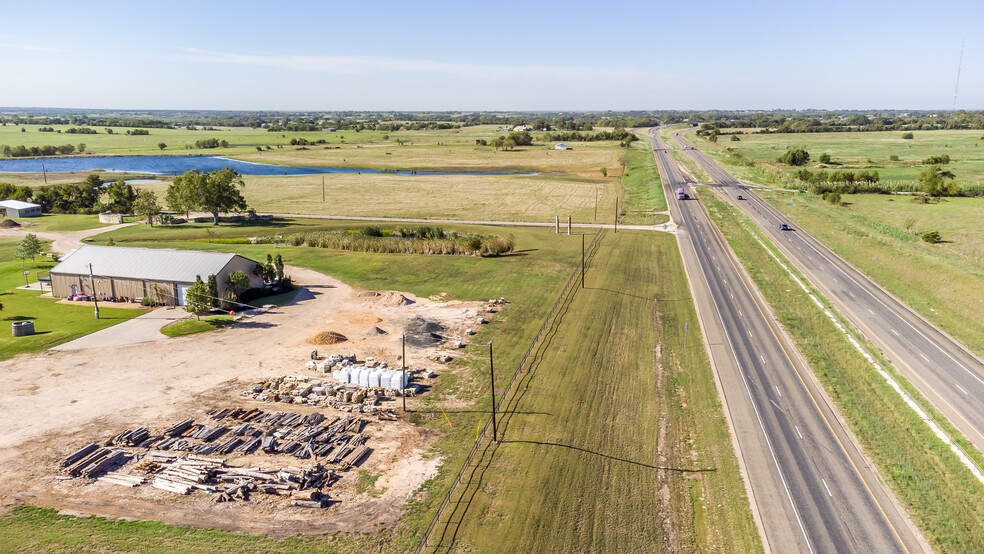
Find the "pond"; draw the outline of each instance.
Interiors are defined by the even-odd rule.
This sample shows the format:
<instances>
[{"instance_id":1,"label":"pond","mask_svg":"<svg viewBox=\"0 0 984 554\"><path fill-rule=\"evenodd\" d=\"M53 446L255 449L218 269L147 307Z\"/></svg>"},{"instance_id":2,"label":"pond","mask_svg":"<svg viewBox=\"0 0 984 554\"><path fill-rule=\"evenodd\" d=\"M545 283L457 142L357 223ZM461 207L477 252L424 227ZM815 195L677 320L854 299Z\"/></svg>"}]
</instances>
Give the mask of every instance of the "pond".
<instances>
[{"instance_id":1,"label":"pond","mask_svg":"<svg viewBox=\"0 0 984 554\"><path fill-rule=\"evenodd\" d=\"M205 172L229 167L243 175L266 176L334 174L339 173L356 173L412 175L523 175L529 173L513 172L457 172L401 170L397 171L386 171L374 169L286 166L248 162L216 156L135 156L97 157L87 157L4 159L0 160L0 173L62 173L98 170L113 172L144 173L169 176L181 175L186 171L195 169Z\"/></svg>"}]
</instances>

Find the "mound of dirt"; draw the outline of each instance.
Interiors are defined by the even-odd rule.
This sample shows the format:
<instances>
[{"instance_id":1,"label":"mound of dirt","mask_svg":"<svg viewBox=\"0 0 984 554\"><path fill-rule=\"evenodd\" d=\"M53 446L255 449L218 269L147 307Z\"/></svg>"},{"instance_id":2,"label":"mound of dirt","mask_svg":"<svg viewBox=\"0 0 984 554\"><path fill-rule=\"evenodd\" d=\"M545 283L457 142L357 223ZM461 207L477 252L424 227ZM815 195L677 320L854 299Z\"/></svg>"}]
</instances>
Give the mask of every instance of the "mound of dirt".
<instances>
[{"instance_id":1,"label":"mound of dirt","mask_svg":"<svg viewBox=\"0 0 984 554\"><path fill-rule=\"evenodd\" d=\"M366 291L358 295L363 298L369 298L388 306L400 306L413 304L414 301L395 291L386 291L382 292L378 291Z\"/></svg>"},{"instance_id":2,"label":"mound of dirt","mask_svg":"<svg viewBox=\"0 0 984 554\"><path fill-rule=\"evenodd\" d=\"M329 345L336 344L349 340L343 335L333 331L323 331L306 339L309 343L317 345Z\"/></svg>"},{"instance_id":3,"label":"mound of dirt","mask_svg":"<svg viewBox=\"0 0 984 554\"><path fill-rule=\"evenodd\" d=\"M0 221L0 228L16 228L22 226L17 222L9 219L5 219L2 221Z\"/></svg>"},{"instance_id":4,"label":"mound of dirt","mask_svg":"<svg viewBox=\"0 0 984 554\"><path fill-rule=\"evenodd\" d=\"M378 327L374 326L367 329L362 332L362 336L366 338L372 338L383 335L389 334L384 330Z\"/></svg>"},{"instance_id":5,"label":"mound of dirt","mask_svg":"<svg viewBox=\"0 0 984 554\"><path fill-rule=\"evenodd\" d=\"M406 336L407 343L413 346L425 348L436 346L444 342L446 338L440 334L444 332L443 326L436 322L417 317L408 322L404 329Z\"/></svg>"}]
</instances>

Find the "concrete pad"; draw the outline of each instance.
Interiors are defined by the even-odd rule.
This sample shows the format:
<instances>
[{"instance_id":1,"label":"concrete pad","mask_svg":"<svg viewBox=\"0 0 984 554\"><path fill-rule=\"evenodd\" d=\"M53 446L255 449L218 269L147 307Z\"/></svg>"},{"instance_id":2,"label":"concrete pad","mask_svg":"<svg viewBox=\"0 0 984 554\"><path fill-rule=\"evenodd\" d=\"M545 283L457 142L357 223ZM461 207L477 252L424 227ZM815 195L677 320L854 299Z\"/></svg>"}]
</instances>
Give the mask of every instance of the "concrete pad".
<instances>
[{"instance_id":1,"label":"concrete pad","mask_svg":"<svg viewBox=\"0 0 984 554\"><path fill-rule=\"evenodd\" d=\"M110 327L51 348L51 350L71 350L120 346L168 339L159 331L165 326L176 321L192 317L182 308L160 308L148 313Z\"/></svg>"}]
</instances>

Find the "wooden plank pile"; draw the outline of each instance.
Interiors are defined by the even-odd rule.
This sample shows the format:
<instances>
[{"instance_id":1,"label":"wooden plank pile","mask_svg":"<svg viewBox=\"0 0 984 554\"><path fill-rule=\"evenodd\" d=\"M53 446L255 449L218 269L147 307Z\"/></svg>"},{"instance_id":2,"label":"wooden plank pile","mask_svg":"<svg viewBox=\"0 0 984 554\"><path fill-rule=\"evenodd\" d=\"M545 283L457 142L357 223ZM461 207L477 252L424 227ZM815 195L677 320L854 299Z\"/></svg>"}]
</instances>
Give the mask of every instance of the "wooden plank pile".
<instances>
[{"instance_id":1,"label":"wooden plank pile","mask_svg":"<svg viewBox=\"0 0 984 554\"><path fill-rule=\"evenodd\" d=\"M99 447L98 445L90 444L70 455L60 463L62 471L76 477L96 478L110 470L122 465L132 457L125 451Z\"/></svg>"}]
</instances>

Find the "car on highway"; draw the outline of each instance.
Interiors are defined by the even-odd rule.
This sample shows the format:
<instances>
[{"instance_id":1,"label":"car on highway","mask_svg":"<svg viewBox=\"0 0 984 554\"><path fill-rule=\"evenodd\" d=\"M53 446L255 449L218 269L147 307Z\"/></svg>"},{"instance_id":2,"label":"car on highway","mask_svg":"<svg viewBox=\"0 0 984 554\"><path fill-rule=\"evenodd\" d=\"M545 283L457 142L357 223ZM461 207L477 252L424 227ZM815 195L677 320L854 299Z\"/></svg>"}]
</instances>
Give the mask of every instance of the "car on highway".
<instances>
[{"instance_id":1,"label":"car on highway","mask_svg":"<svg viewBox=\"0 0 984 554\"><path fill-rule=\"evenodd\" d=\"M744 200L742 195L738 195L737 198L737 200Z\"/></svg>"},{"instance_id":2,"label":"car on highway","mask_svg":"<svg viewBox=\"0 0 984 554\"><path fill-rule=\"evenodd\" d=\"M791 229L788 224L784 223L780 223L778 227L780 231L786 231L791 230Z\"/></svg>"}]
</instances>

